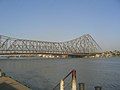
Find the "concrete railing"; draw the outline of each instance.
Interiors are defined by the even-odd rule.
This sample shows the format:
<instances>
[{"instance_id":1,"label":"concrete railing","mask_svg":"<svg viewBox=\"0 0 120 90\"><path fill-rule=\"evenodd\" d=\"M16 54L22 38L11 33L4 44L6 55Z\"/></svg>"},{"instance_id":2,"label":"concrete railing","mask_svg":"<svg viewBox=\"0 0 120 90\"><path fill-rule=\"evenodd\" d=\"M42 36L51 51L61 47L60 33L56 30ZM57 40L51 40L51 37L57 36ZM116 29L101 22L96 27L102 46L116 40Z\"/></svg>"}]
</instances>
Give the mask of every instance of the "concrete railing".
<instances>
[{"instance_id":1,"label":"concrete railing","mask_svg":"<svg viewBox=\"0 0 120 90\"><path fill-rule=\"evenodd\" d=\"M77 90L77 83L76 74L76 70L73 69L70 73L61 80L59 84L58 84L52 89L55 90L56 90L56 86L57 88L60 84L59 90L65 90L65 80L71 75L72 75L71 86L71 90Z\"/></svg>"},{"instance_id":2,"label":"concrete railing","mask_svg":"<svg viewBox=\"0 0 120 90\"><path fill-rule=\"evenodd\" d=\"M73 69L67 76L62 79L61 79L60 83L59 83L52 89L54 90L65 90L65 80L71 75L72 75L72 79L70 85L71 83L71 89L69 90L85 90L85 83L78 83L79 87L78 89L77 86L77 81L76 74L76 70ZM93 88L96 88L93 90L102 90L102 87L101 86L97 86ZM58 87L59 87L60 88L58 88ZM56 89L56 88L57 88L57 89Z\"/></svg>"}]
</instances>

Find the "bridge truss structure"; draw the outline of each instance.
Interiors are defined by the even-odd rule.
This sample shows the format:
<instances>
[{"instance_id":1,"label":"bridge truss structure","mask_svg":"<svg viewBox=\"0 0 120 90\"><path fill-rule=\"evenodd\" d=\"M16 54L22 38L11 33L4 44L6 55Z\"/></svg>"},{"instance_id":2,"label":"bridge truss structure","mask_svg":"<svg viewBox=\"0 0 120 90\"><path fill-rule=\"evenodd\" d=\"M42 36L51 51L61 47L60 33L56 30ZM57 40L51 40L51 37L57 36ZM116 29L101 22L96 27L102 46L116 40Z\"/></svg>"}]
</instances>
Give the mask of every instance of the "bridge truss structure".
<instances>
[{"instance_id":1,"label":"bridge truss structure","mask_svg":"<svg viewBox=\"0 0 120 90\"><path fill-rule=\"evenodd\" d=\"M29 53L36 54L73 54L90 53L97 53L101 51L101 48L100 47L96 42L91 36L92 35L87 34L85 35L84 35L80 37L69 41L61 42L51 42L43 41L29 40L13 38L6 36L0 35L0 55L11 54L31 54Z\"/></svg>"}]
</instances>

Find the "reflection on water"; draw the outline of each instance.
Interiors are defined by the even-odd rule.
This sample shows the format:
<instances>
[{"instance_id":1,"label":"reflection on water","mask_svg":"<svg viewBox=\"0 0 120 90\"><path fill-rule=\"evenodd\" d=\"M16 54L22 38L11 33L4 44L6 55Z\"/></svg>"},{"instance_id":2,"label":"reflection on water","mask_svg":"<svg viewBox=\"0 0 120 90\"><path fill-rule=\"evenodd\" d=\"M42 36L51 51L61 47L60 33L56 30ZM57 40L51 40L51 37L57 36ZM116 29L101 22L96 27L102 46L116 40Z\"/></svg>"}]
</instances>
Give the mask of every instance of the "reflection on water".
<instances>
[{"instance_id":1,"label":"reflection on water","mask_svg":"<svg viewBox=\"0 0 120 90\"><path fill-rule=\"evenodd\" d=\"M94 86L100 85L101 87L102 85L102 90L120 90L120 58L118 57L114 58L104 59L78 59L61 59L44 59L28 60L30 59L24 60L0 60L0 68L2 68L6 73L6 74L11 76L23 83L26 84L32 88L32 90L52 90L53 87L65 76L73 69L76 69L77 73L77 81L78 83L81 82L86 84L86 90L94 90Z\"/></svg>"}]
</instances>

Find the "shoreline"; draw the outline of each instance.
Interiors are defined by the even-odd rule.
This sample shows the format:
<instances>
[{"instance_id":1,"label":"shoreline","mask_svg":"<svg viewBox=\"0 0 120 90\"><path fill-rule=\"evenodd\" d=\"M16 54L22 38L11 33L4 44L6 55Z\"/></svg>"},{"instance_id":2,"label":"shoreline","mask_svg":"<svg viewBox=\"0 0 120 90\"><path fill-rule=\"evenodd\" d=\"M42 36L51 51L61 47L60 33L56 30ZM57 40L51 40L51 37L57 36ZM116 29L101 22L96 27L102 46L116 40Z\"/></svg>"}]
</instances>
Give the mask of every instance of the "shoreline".
<instances>
[{"instance_id":1,"label":"shoreline","mask_svg":"<svg viewBox=\"0 0 120 90\"><path fill-rule=\"evenodd\" d=\"M17 80L16 80L9 76L6 76L4 72L1 71L1 68L0 70L0 90L31 90L28 86L23 84Z\"/></svg>"}]
</instances>

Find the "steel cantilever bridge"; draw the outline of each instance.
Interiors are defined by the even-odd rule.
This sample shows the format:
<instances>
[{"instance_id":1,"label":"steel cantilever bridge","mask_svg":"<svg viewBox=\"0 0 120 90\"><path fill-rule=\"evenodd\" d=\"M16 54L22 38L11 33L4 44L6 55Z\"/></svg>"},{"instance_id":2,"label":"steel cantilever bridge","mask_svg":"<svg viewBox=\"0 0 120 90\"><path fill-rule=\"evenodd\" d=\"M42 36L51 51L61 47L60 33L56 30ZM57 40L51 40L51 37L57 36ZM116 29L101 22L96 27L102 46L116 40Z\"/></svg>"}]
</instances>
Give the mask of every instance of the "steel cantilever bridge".
<instances>
[{"instance_id":1,"label":"steel cantilever bridge","mask_svg":"<svg viewBox=\"0 0 120 90\"><path fill-rule=\"evenodd\" d=\"M61 42L51 42L43 41L29 40L13 38L6 36L0 35L0 55L10 55L14 54L18 55L25 54L45 54L62 55L79 55L88 54L99 53L101 50L100 46L96 43L96 41L90 36L92 35L87 34L85 35L84 35L80 37L69 41Z\"/></svg>"}]
</instances>

